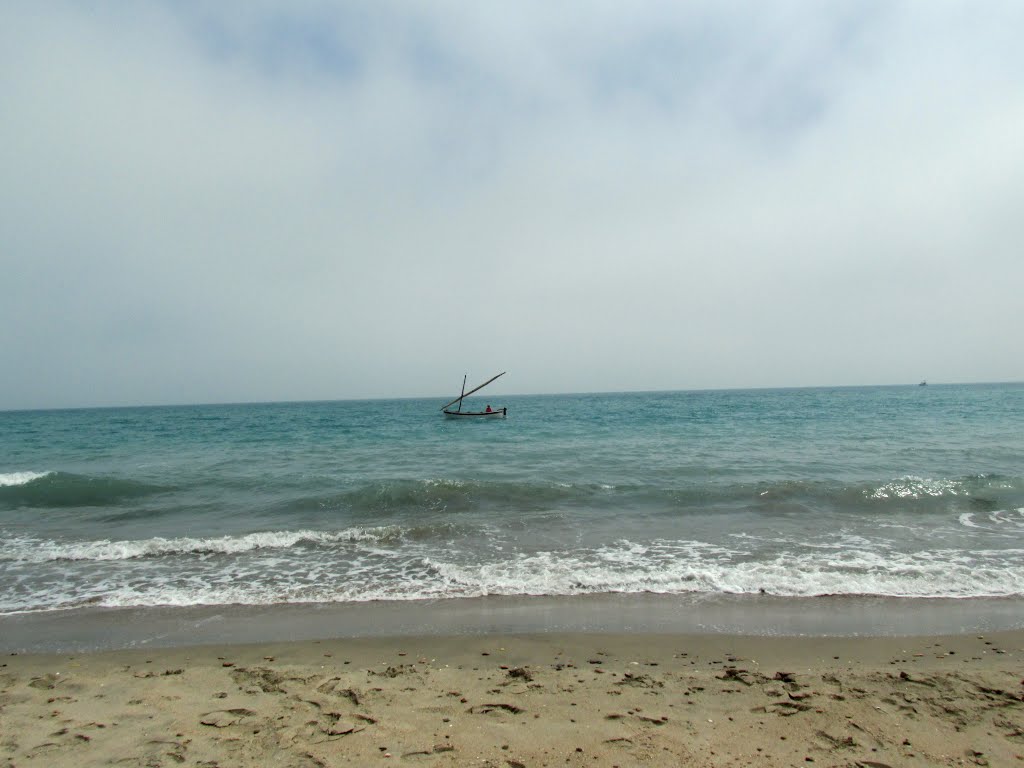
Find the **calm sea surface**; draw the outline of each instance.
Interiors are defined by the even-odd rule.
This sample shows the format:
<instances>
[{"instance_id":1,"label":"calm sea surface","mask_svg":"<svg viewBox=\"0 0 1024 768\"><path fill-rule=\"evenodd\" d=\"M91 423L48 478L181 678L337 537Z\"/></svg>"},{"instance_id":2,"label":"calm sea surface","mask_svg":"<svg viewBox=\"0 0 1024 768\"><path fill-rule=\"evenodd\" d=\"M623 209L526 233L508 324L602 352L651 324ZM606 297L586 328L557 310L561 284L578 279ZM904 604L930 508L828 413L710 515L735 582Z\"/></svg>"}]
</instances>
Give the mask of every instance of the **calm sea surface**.
<instances>
[{"instance_id":1,"label":"calm sea surface","mask_svg":"<svg viewBox=\"0 0 1024 768\"><path fill-rule=\"evenodd\" d=\"M0 413L0 614L51 612L86 606L112 607L401 601L488 595L685 594L847 595L974 598L1024 595L1024 385L929 386L510 397L493 403L508 407L508 420L477 423L446 421L435 399L78 410Z\"/></svg>"}]
</instances>

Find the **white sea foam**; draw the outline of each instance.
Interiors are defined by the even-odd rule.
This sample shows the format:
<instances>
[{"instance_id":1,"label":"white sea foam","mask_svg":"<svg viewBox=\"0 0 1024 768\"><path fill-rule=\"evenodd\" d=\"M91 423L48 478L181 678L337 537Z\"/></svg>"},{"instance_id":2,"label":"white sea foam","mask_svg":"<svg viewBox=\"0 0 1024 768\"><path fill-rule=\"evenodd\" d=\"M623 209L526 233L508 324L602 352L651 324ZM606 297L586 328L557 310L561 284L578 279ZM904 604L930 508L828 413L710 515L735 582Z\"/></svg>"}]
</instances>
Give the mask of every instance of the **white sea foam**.
<instances>
[{"instance_id":1,"label":"white sea foam","mask_svg":"<svg viewBox=\"0 0 1024 768\"><path fill-rule=\"evenodd\" d=\"M352 528L337 532L312 531L308 530L259 532L244 535L202 538L160 538L118 541L104 540L72 542L42 541L24 537L10 537L0 559L36 563L60 560L83 561L107 561L180 554L239 554L256 550L287 549L303 543L318 544L332 544L348 542L383 542L401 535L401 529L394 525L368 528Z\"/></svg>"},{"instance_id":2,"label":"white sea foam","mask_svg":"<svg viewBox=\"0 0 1024 768\"><path fill-rule=\"evenodd\" d=\"M491 594L568 595L602 592L655 593L721 592L753 595L763 590L771 594L801 597L842 594L911 597L970 597L1024 595L1024 573L1011 564L1021 562L1019 551L964 552L951 550L902 553L859 550L783 553L766 560L745 559L737 553L696 543L665 543L657 546L630 545L600 550L584 556L547 552L486 564L430 563L452 590L466 596Z\"/></svg>"},{"instance_id":3,"label":"white sea foam","mask_svg":"<svg viewBox=\"0 0 1024 768\"><path fill-rule=\"evenodd\" d=\"M595 548L470 554L455 547L441 549L406 538L385 547L390 531L382 528L329 533L304 531L206 539L151 540L147 542L91 542L94 549L78 553L70 549L43 551L36 562L19 561L7 564L14 588L0 600L0 612L59 608L79 605L120 606L255 604L441 599L493 595L578 595L608 593L706 593L756 594L762 591L778 596L861 595L924 598L1024 596L1024 549L924 549L902 552L851 536L843 547L774 546L772 555L743 545L724 547L698 541L659 540L643 543L623 539ZM79 578L67 579L64 566L39 564L45 559L70 558L80 553L92 558ZM38 568L60 569L62 576L31 581L20 577ZM209 553L241 554L231 558L210 558ZM303 542L338 545L296 548ZM153 554L184 555L180 557L146 557ZM29 544L22 540L16 547L23 552Z\"/></svg>"},{"instance_id":4,"label":"white sea foam","mask_svg":"<svg viewBox=\"0 0 1024 768\"><path fill-rule=\"evenodd\" d=\"M958 518L960 524L965 527L975 529L1006 538L1011 537L1015 538L1019 536L1019 531L1024 528L1024 507L1013 510L997 510L987 513L979 523L976 513L961 513Z\"/></svg>"},{"instance_id":5,"label":"white sea foam","mask_svg":"<svg viewBox=\"0 0 1024 768\"><path fill-rule=\"evenodd\" d=\"M0 474L0 487L10 487L24 485L52 474L50 471L41 472L25 471L13 472Z\"/></svg>"},{"instance_id":6,"label":"white sea foam","mask_svg":"<svg viewBox=\"0 0 1024 768\"><path fill-rule=\"evenodd\" d=\"M1017 527L1024 527L1024 507L1013 510L999 511L992 513L992 519L996 522L1008 524Z\"/></svg>"}]
</instances>

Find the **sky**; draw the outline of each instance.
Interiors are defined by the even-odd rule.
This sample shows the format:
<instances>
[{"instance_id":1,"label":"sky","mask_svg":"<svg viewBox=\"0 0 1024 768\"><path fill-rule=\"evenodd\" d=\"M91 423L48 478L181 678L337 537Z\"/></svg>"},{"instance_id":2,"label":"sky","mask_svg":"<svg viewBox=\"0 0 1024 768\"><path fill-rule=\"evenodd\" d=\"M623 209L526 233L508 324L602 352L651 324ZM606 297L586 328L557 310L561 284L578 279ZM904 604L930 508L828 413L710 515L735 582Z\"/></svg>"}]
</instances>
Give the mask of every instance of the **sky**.
<instances>
[{"instance_id":1,"label":"sky","mask_svg":"<svg viewBox=\"0 0 1024 768\"><path fill-rule=\"evenodd\" d=\"M364 2L0 2L0 409L457 395L465 373L471 384L508 370L491 392L502 394L1024 380L1024 4L1017 2L738 1L615 3L599 0L499 3L375 0Z\"/></svg>"}]
</instances>

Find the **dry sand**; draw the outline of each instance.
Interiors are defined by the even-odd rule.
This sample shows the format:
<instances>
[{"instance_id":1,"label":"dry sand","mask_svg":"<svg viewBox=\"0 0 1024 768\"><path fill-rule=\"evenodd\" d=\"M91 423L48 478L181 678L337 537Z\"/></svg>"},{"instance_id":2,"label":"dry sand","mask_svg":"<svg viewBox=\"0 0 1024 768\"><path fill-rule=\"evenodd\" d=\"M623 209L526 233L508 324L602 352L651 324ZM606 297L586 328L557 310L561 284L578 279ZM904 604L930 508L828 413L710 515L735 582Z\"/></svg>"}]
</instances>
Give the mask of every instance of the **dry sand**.
<instances>
[{"instance_id":1,"label":"dry sand","mask_svg":"<svg viewBox=\"0 0 1024 768\"><path fill-rule=\"evenodd\" d=\"M0 659L0 766L335 766L339 765L516 766L847 766L1024 765L1024 631L988 635L922 638L775 638L663 635L605 635L461 636L156 649L58 656L12 655Z\"/></svg>"}]
</instances>

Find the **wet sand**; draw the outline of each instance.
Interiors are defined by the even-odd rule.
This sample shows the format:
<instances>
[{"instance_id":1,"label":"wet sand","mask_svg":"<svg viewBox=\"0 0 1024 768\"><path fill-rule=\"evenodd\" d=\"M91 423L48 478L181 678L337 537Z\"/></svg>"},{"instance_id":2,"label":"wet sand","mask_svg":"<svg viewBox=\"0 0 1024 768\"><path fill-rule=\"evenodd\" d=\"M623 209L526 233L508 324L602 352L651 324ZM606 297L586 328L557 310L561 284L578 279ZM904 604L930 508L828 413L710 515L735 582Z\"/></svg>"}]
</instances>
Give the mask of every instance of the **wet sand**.
<instances>
[{"instance_id":1,"label":"wet sand","mask_svg":"<svg viewBox=\"0 0 1024 768\"><path fill-rule=\"evenodd\" d=\"M797 598L767 595L613 593L571 596L491 596L422 601L415 600L257 605L166 606L121 608L86 607L77 609L33 612L0 616L0 653L64 653L122 649L320 640L331 638L421 637L465 635L513 635L591 633L659 635L854 636L970 635L1024 629L1024 598L921 599L868 596L828 596Z\"/></svg>"},{"instance_id":2,"label":"wet sand","mask_svg":"<svg viewBox=\"0 0 1024 768\"><path fill-rule=\"evenodd\" d=\"M347 639L249 645L219 645L53 655L4 655L0 662L0 766L310 766L409 764L429 766L794 766L857 766L1024 765L1024 631L928 637L804 638L668 634L500 634Z\"/></svg>"}]
</instances>

